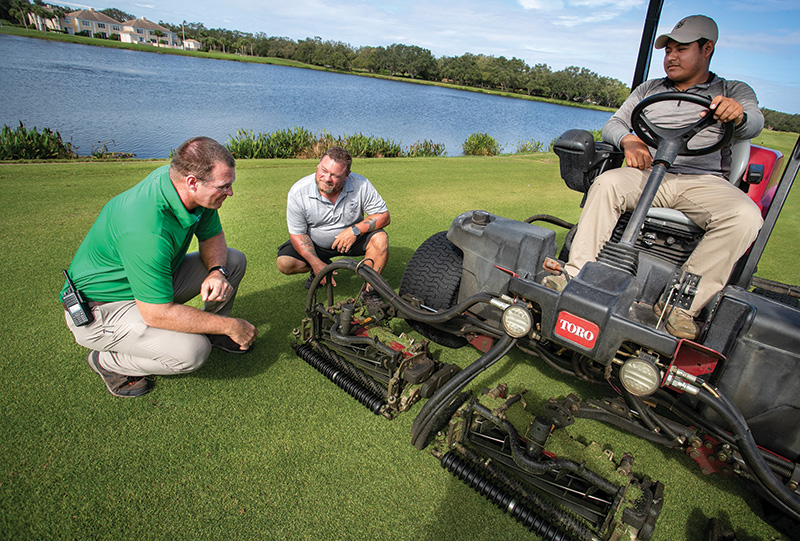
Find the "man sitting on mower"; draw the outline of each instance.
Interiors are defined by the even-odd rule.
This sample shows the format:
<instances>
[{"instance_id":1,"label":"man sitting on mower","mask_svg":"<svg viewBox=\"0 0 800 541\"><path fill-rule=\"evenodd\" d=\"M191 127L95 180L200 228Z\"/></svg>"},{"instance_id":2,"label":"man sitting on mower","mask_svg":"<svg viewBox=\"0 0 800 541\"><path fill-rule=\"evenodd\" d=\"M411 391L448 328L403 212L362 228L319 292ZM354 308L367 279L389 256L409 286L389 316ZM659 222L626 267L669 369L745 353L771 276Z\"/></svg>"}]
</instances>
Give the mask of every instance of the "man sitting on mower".
<instances>
[{"instance_id":1,"label":"man sitting on mower","mask_svg":"<svg viewBox=\"0 0 800 541\"><path fill-rule=\"evenodd\" d=\"M631 114L637 104L651 95L675 91L702 95L712 100L711 111L719 123L735 122L734 138L749 139L761 132L763 120L754 91L744 82L725 80L710 72L709 66L718 36L717 25L711 18L695 14L678 22L671 33L658 36L655 49L665 49L664 67L667 77L647 81L636 88L603 129L603 140L623 150L627 167L609 170L598 177L589 189L565 269L568 275L575 276L586 262L594 260L603 246L610 238L620 215L634 208L648 179L653 159L652 149L632 132ZM688 310L672 309L666 325L668 332L679 338L695 339L699 333L694 317L725 285L736 262L753 242L763 222L758 208L745 193L726 180L730 170L730 144L720 150L702 156L679 156L668 171L656 195L653 206L673 208L681 211L706 232L682 269L701 276L693 303ZM697 121L698 110L681 101L662 101L650 107L648 117L654 124L680 126ZM699 147L719 139L721 123L702 130L692 141ZM566 285L567 275L545 277L544 285L560 291ZM659 316L664 306L658 302L653 308Z\"/></svg>"}]
</instances>

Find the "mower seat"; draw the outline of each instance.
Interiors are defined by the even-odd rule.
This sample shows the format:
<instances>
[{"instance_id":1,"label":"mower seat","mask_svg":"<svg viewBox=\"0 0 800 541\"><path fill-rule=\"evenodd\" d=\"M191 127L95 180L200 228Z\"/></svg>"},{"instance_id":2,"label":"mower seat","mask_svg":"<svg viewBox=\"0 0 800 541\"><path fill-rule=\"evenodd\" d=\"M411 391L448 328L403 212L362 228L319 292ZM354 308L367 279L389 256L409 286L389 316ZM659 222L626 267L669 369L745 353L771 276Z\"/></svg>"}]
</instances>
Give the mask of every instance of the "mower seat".
<instances>
[{"instance_id":1,"label":"mower seat","mask_svg":"<svg viewBox=\"0 0 800 541\"><path fill-rule=\"evenodd\" d=\"M746 139L735 140L731 148L731 171L729 177L729 181L735 186L741 186L743 182L743 178L748 167L748 162L750 154L750 141ZM679 224L702 231L702 229L693 222L682 212L671 208L657 207L653 207L648 210L647 216L654 219L675 224Z\"/></svg>"},{"instance_id":2,"label":"mower seat","mask_svg":"<svg viewBox=\"0 0 800 541\"><path fill-rule=\"evenodd\" d=\"M585 130L573 129L566 131L554 142L553 151L559 158L561 176L569 188L586 194L594 179L606 170L621 166L624 160L624 154L610 144L603 142L595 142L591 133ZM764 216L772 200L780 173L783 157L781 153L761 146L751 145L749 140L735 140L731 148L731 170L729 178L732 184L741 188L760 207ZM648 218L655 220L680 225L702 233L701 228L692 222L681 212L674 209L653 207L648 212Z\"/></svg>"}]
</instances>

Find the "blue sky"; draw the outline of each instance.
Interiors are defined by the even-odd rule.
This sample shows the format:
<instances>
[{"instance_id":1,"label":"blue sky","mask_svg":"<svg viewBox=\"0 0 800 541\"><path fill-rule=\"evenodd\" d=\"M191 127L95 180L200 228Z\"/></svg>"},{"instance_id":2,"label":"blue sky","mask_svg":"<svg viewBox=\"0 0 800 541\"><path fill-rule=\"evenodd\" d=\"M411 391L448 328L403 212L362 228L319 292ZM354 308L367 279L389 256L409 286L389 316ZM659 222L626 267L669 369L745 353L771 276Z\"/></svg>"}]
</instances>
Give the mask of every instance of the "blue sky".
<instances>
[{"instance_id":1,"label":"blue sky","mask_svg":"<svg viewBox=\"0 0 800 541\"><path fill-rule=\"evenodd\" d=\"M58 2L63 5L101 9L112 7L155 22L202 22L207 28L225 28L298 40L316 36L357 46L385 46L394 43L422 46L437 56L460 56L466 52L520 58L530 65L545 63L555 71L570 66L584 67L605 76L614 77L630 85L647 4L645 0L303 0L255 2L251 0L85 0L80 3ZM725 78L745 81L754 88L763 107L800 115L800 1L788 0L707 0L701 4L687 0L665 0L658 33L668 32L683 16L700 13L714 18L720 28L720 38L711 69ZM656 51L650 77L662 76L662 51Z\"/></svg>"}]
</instances>

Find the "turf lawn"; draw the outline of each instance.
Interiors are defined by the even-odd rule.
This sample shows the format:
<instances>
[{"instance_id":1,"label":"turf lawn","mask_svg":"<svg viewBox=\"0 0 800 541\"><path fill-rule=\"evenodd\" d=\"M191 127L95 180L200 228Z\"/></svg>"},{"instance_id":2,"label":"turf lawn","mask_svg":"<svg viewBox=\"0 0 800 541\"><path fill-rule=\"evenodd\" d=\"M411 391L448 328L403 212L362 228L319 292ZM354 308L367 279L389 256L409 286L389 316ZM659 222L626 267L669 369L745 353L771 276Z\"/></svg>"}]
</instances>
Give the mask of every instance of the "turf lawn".
<instances>
[{"instance_id":1,"label":"turf lawn","mask_svg":"<svg viewBox=\"0 0 800 541\"><path fill-rule=\"evenodd\" d=\"M0 539L530 539L528 531L442 469L428 451L417 451L410 443L410 426L421 404L391 422L373 415L294 355L291 332L303 316L305 276L283 277L274 266L275 248L286 239L285 194L295 180L313 171L314 161L240 161L234 195L220 210L229 245L246 252L250 263L233 312L257 325L260 335L254 352L240 357L214 350L205 366L191 375L157 378L153 393L138 399L112 398L85 362L86 350L76 345L66 327L57 294L63 280L61 273L104 203L165 162L137 161L0 165L2 200L3 340L5 352L0 360L0 404L3 436L0 440ZM558 162L552 153L522 157L356 160L354 170L371 178L388 203L393 221L388 229L392 253L384 277L397 289L406 263L422 240L447 227L458 213L479 208L520 220L539 212L577 220L580 195L567 189L558 178ZM699 539L709 517L721 517L740 539L776 539L777 533L759 518L760 504L741 482L716 476L704 477L689 458L678 452L661 449L591 421L581 420L567 430L577 439L600 442L615 452L635 454L634 471L665 483L665 502L654 540ZM548 398L575 391L585 397L600 397L600 391L579 386L520 352L513 352L473 383L481 388L504 382L529 388L526 400L533 408ZM793 244L800 198L796 190L762 266L762 275L800 285ZM478 357L473 349L448 350L435 346L439 358L465 366ZM360 284L353 276L339 275L339 294L354 295ZM794 138L777 138L788 153Z\"/></svg>"}]
</instances>

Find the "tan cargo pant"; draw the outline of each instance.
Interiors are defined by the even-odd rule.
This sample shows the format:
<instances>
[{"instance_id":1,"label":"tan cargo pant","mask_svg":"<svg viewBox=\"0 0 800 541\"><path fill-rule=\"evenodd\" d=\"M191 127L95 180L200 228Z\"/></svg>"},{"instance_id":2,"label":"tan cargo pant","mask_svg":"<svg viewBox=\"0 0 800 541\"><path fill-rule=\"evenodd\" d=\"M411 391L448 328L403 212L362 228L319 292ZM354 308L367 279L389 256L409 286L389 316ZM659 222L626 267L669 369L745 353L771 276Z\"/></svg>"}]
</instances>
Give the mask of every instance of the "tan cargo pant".
<instances>
[{"instance_id":1,"label":"tan cargo pant","mask_svg":"<svg viewBox=\"0 0 800 541\"><path fill-rule=\"evenodd\" d=\"M76 327L65 311L65 319L78 344L91 349L100 351L99 362L103 368L115 373L130 376L169 375L194 371L202 365L210 354L211 346L209 339L205 335L179 332L150 327L145 324L134 301L120 301L96 305L91 309L95 320L89 325ZM173 277L174 302L183 304L199 294L201 284L208 275L208 271L197 252L187 254ZM206 303L203 310L226 316L230 314L240 282L246 271L246 258L242 252L229 248L227 266L230 274L229 281L234 291L230 298L222 303Z\"/></svg>"},{"instance_id":2,"label":"tan cargo pant","mask_svg":"<svg viewBox=\"0 0 800 541\"><path fill-rule=\"evenodd\" d=\"M667 173L656 195L653 206L677 209L686 214L693 222L706 231L702 239L682 268L686 271L701 275L697 293L688 313L695 315L724 287L736 262L747 250L754 240L763 223L759 209L745 193L722 178L714 175L688 175ZM586 262L595 260L601 248L610 238L617 221L624 211L633 211L651 171L624 167L606 172L598 177L588 192L587 198L570 251L570 259L565 268L571 276L575 276Z\"/></svg>"}]
</instances>

